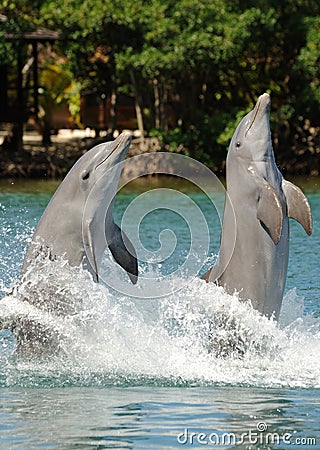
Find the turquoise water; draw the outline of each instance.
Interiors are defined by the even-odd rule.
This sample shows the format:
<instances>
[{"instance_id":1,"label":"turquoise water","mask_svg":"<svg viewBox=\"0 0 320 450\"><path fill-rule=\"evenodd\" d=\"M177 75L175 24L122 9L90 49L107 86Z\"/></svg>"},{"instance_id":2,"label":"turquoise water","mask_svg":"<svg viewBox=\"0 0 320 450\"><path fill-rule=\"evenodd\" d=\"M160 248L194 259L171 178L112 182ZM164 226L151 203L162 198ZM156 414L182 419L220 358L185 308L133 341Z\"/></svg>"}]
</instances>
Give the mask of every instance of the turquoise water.
<instances>
[{"instance_id":1,"label":"turquoise water","mask_svg":"<svg viewBox=\"0 0 320 450\"><path fill-rule=\"evenodd\" d=\"M27 315L54 327L61 335L61 355L40 360L17 356L14 352L14 339L10 332L0 331L0 449L56 448L61 449L141 449L204 448L320 448L320 287L319 264L320 236L320 189L317 179L303 185L313 211L314 233L308 238L299 224L291 221L290 258L286 291L279 324L261 317L246 304L239 303L236 296L229 296L220 288L198 280L197 272L203 273L214 261L219 245L220 222L207 197L187 185L180 186L183 196L173 193L178 184L148 180L130 186L117 197L115 214L119 223L123 214L135 198L150 188L157 189L152 196L140 196L140 203L134 203L135 211L146 213L140 224L140 286L132 287L121 269L117 268L107 252L103 268L105 284L96 285L83 271L64 267L59 261L44 268L44 276L30 281L41 291L49 277L59 280L53 294L75 307L69 315L58 317L23 304L13 295L7 295L18 280L24 252L39 218L56 186L52 183L1 184L0 199L1 228L0 283L1 298L0 316ZM220 319L234 327L218 327L216 338L222 342L241 336L244 354L218 355L208 349L208 334L212 332L210 320L218 323ZM203 241L202 221L191 222L196 206L200 208L211 233L209 243ZM128 235L134 237L135 222L131 216L124 226ZM153 256L146 262L142 261L149 250ZM109 280L122 279L119 285L109 284ZM216 203L223 204L223 199L218 198Z\"/></svg>"}]
</instances>

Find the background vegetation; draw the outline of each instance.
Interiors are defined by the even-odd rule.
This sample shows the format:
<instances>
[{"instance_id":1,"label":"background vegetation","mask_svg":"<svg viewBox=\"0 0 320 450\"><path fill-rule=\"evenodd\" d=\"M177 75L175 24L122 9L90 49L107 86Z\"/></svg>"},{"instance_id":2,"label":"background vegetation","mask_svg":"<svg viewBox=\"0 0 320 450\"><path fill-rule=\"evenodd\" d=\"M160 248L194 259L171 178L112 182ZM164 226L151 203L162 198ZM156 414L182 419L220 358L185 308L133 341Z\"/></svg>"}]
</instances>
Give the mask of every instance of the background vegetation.
<instances>
[{"instance_id":1,"label":"background vegetation","mask_svg":"<svg viewBox=\"0 0 320 450\"><path fill-rule=\"evenodd\" d=\"M206 163L215 170L221 169L229 140L240 117L253 106L258 96L266 91L272 94L272 129L278 162L288 170L293 167L302 173L319 173L320 83L319 79L320 47L320 0L188 0L58 0L1 0L0 12L9 19L0 23L2 31L28 30L41 26L60 31L62 39L55 43L52 65L60 58L59 67L64 67L68 74L70 84L111 97L116 101L117 94L122 92L134 97L139 119L137 125L147 135L157 135L168 149L184 152ZM16 65L14 43L9 43L0 36L0 59L12 66ZM65 98L72 100L72 107L77 111L73 95Z\"/></svg>"}]
</instances>

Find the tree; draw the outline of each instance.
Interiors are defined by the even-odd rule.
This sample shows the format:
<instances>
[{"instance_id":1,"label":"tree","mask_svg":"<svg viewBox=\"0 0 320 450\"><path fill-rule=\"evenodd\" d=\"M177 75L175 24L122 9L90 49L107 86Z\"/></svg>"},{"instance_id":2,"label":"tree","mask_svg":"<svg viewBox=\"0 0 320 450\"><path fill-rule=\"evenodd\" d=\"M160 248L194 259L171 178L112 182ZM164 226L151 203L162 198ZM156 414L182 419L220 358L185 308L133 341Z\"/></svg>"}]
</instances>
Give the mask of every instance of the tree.
<instances>
[{"instance_id":1,"label":"tree","mask_svg":"<svg viewBox=\"0 0 320 450\"><path fill-rule=\"evenodd\" d=\"M53 127L52 122L52 115L55 108L65 104L68 105L71 117L79 124L80 118L80 95L81 85L74 81L73 75L64 62L63 60L58 64L46 63L40 74L39 80L41 88L39 117L43 139L43 143L48 146L51 142L51 132Z\"/></svg>"},{"instance_id":2,"label":"tree","mask_svg":"<svg viewBox=\"0 0 320 450\"><path fill-rule=\"evenodd\" d=\"M276 149L288 158L297 148L297 142L305 131L316 127L320 102L318 69L319 63L319 24L320 8L318 0L257 0L253 2L249 0L138 0L131 2L120 0L98 0L94 2L73 0L38 2L40 14L31 13L21 0L16 0L14 5L20 5L21 11L15 15L19 22L34 20L40 25L59 30L64 38L59 44L61 54L67 58L71 71L84 89L113 99L113 120L109 127L112 132L116 122L116 101L118 92L124 92L135 97L137 114L142 132L159 134L167 148L182 150L216 167L221 166L227 144L238 119L255 103L257 97L266 90L273 95L273 132Z\"/></svg>"}]
</instances>

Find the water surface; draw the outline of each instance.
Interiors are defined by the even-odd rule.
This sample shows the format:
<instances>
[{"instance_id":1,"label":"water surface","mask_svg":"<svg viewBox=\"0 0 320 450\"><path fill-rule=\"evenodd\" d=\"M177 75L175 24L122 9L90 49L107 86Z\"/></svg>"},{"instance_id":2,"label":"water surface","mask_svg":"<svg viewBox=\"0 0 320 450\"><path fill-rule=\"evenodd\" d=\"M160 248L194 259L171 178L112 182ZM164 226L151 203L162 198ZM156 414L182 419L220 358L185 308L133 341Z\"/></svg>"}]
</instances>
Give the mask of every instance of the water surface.
<instances>
[{"instance_id":1,"label":"water surface","mask_svg":"<svg viewBox=\"0 0 320 450\"><path fill-rule=\"evenodd\" d=\"M155 208L141 221L140 238L144 248L156 255L170 255L161 264L155 256L153 263L141 265L140 270L149 283L133 291L125 273L114 266L111 256L107 254L103 268L105 279L121 277L121 294L108 285L96 285L83 271L64 268L57 263L44 276L32 281L40 289L52 273L57 279L63 274L55 293L72 305L82 305L64 318L33 309L7 296L1 303L1 314L27 314L54 326L62 335L62 356L40 359L18 357L14 351L14 339L10 332L0 331L0 449L60 448L168 449L186 446L194 448L256 448L320 448L320 357L319 252L320 190L317 180L297 180L307 194L313 211L314 233L309 239L298 224L291 220L290 257L287 284L279 325L260 316L247 305L239 303L236 296L228 296L221 288L201 282L188 266L180 270L189 257L202 274L213 262L219 246L220 223L206 196L184 183L181 190L186 197L177 196L161 188L177 188L177 182L147 180L128 186L117 198L115 213L118 223L132 199L151 187L157 190L153 197L142 196L137 207L144 209L167 204L168 208ZM19 183L1 182L0 201L1 227L0 288L4 297L17 282L25 249L39 218L57 184L53 182ZM182 216L198 206L210 227L209 255L204 258L202 250L195 256L192 252L190 230ZM233 323L233 328L215 326L215 339L222 343L241 336L242 348L230 355L218 355L208 347L208 334L212 332L212 317L216 324ZM174 234L160 234L167 229L173 230ZM128 235L132 224L126 223ZM180 214L173 210L178 203ZM267 441L273 432L273 443ZM166 242L174 243L173 249Z\"/></svg>"}]
</instances>

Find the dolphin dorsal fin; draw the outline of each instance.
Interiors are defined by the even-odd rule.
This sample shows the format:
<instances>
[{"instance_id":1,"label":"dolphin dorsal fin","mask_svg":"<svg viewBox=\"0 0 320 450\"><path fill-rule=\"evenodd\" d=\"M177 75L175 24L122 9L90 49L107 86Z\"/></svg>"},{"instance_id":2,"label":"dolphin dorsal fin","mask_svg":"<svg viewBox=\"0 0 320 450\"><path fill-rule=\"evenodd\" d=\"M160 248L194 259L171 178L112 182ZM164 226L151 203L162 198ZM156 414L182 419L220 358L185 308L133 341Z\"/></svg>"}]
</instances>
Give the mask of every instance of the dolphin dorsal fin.
<instances>
[{"instance_id":1,"label":"dolphin dorsal fin","mask_svg":"<svg viewBox=\"0 0 320 450\"><path fill-rule=\"evenodd\" d=\"M288 217L292 218L301 224L308 235L311 235L312 231L312 215L310 206L308 201L306 197L301 190L297 186L292 183L288 181L283 179L282 184L282 189L286 198L287 206L287 211Z\"/></svg>"},{"instance_id":2,"label":"dolphin dorsal fin","mask_svg":"<svg viewBox=\"0 0 320 450\"><path fill-rule=\"evenodd\" d=\"M135 250L133 245L125 233L114 222L114 231L112 235L112 240L108 242L108 246L116 262L127 272L129 277L133 284L136 284L138 277L138 264Z\"/></svg>"},{"instance_id":3,"label":"dolphin dorsal fin","mask_svg":"<svg viewBox=\"0 0 320 450\"><path fill-rule=\"evenodd\" d=\"M254 170L249 170L257 181L259 188L259 196L257 212L257 218L267 229L275 245L279 243L281 236L283 221L283 214L281 204L279 199L275 191L271 185L263 178L255 173Z\"/></svg>"}]
</instances>

